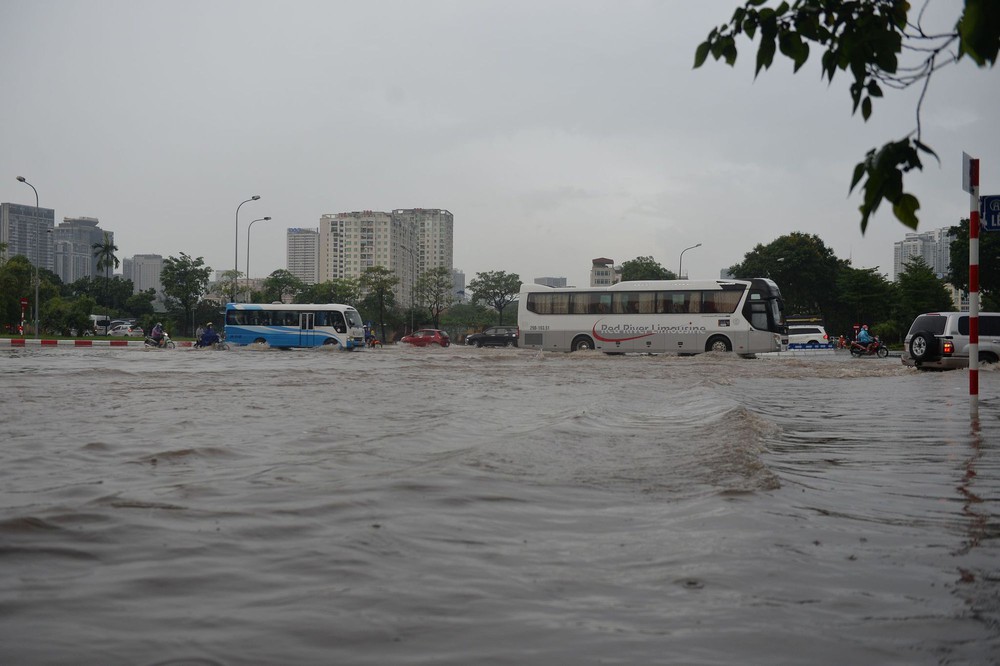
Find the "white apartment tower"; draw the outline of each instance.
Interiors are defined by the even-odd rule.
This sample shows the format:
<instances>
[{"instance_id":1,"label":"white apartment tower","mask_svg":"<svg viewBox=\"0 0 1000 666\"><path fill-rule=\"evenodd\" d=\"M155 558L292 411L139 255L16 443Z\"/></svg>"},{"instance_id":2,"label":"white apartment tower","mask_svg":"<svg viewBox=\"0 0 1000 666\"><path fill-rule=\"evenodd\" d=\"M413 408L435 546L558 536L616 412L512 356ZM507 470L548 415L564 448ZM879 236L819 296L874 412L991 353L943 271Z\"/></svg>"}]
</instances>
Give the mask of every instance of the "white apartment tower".
<instances>
[{"instance_id":1,"label":"white apartment tower","mask_svg":"<svg viewBox=\"0 0 1000 666\"><path fill-rule=\"evenodd\" d=\"M903 241L894 242L894 267L893 280L897 281L899 276L905 269L905 263L915 257L921 257L939 278L946 277L950 268L950 247L953 236L949 236L950 228L946 227L920 233L907 233Z\"/></svg>"},{"instance_id":2,"label":"white apartment tower","mask_svg":"<svg viewBox=\"0 0 1000 666\"><path fill-rule=\"evenodd\" d=\"M288 228L286 239L286 262L287 270L293 275L307 284L311 285L319 282L319 229Z\"/></svg>"},{"instance_id":3,"label":"white apartment tower","mask_svg":"<svg viewBox=\"0 0 1000 666\"><path fill-rule=\"evenodd\" d=\"M360 278L367 268L381 266L389 269L400 279L395 291L396 302L405 307L410 306L414 285L424 271L440 266L453 269L453 216L449 211L438 209L398 209L390 213L369 210L322 215L318 232L318 281L323 282L339 278Z\"/></svg>"},{"instance_id":4,"label":"white apartment tower","mask_svg":"<svg viewBox=\"0 0 1000 666\"><path fill-rule=\"evenodd\" d=\"M163 256L156 254L139 254L123 260L122 266L124 278L133 281L133 292L137 293L153 289L156 294L158 300L162 301L164 297L161 276L163 265Z\"/></svg>"},{"instance_id":5,"label":"white apartment tower","mask_svg":"<svg viewBox=\"0 0 1000 666\"><path fill-rule=\"evenodd\" d=\"M0 208L0 243L4 244L5 249L0 257L5 260L16 255L23 255L34 265L51 270L53 266L53 248L51 231L54 224L54 209L38 208L34 206L9 203L1 203Z\"/></svg>"}]
</instances>

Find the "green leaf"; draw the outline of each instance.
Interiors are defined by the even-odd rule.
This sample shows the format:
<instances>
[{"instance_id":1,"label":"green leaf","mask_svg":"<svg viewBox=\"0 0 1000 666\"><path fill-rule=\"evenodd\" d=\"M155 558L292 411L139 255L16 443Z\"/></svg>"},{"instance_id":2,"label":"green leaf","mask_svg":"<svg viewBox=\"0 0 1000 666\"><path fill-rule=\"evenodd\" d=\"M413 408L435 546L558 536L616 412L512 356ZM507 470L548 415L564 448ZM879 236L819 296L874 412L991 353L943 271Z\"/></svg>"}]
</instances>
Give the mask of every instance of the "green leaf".
<instances>
[{"instance_id":1,"label":"green leaf","mask_svg":"<svg viewBox=\"0 0 1000 666\"><path fill-rule=\"evenodd\" d=\"M696 69L702 66L706 60L711 48L710 43L706 41L697 46L695 58L694 67Z\"/></svg>"},{"instance_id":2,"label":"green leaf","mask_svg":"<svg viewBox=\"0 0 1000 666\"><path fill-rule=\"evenodd\" d=\"M896 218L906 226L916 230L918 226L919 221L916 215L916 211L921 207L916 197L905 192L893 206L893 212Z\"/></svg>"},{"instance_id":3,"label":"green leaf","mask_svg":"<svg viewBox=\"0 0 1000 666\"><path fill-rule=\"evenodd\" d=\"M776 50L776 46L773 39L767 40L762 34L761 43L757 54L755 76L756 77L762 69L767 69L772 64L774 55Z\"/></svg>"},{"instance_id":4,"label":"green leaf","mask_svg":"<svg viewBox=\"0 0 1000 666\"><path fill-rule=\"evenodd\" d=\"M857 164L855 167L849 190L849 192L853 192L854 189L864 176L866 169L866 162L864 161Z\"/></svg>"},{"instance_id":5,"label":"green leaf","mask_svg":"<svg viewBox=\"0 0 1000 666\"><path fill-rule=\"evenodd\" d=\"M862 103L862 113L863 119L867 121L871 115L872 111L872 103L870 97L865 97Z\"/></svg>"}]
</instances>

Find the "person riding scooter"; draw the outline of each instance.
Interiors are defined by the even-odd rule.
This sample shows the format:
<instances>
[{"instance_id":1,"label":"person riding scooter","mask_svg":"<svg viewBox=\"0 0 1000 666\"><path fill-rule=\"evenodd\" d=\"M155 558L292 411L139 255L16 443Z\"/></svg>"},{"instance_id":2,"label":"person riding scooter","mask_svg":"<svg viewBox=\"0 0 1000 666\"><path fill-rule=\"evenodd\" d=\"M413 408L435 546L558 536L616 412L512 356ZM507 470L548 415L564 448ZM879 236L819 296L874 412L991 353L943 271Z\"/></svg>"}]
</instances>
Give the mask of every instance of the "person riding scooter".
<instances>
[{"instance_id":1,"label":"person riding scooter","mask_svg":"<svg viewBox=\"0 0 1000 666\"><path fill-rule=\"evenodd\" d=\"M202 335L195 345L197 347L210 347L220 342L220 337L215 331L212 323L208 323L206 326Z\"/></svg>"},{"instance_id":2,"label":"person riding scooter","mask_svg":"<svg viewBox=\"0 0 1000 666\"><path fill-rule=\"evenodd\" d=\"M871 351L871 346L874 341L874 339L869 332L867 324L863 325L857 337L857 343L863 345L866 351L870 353Z\"/></svg>"}]
</instances>

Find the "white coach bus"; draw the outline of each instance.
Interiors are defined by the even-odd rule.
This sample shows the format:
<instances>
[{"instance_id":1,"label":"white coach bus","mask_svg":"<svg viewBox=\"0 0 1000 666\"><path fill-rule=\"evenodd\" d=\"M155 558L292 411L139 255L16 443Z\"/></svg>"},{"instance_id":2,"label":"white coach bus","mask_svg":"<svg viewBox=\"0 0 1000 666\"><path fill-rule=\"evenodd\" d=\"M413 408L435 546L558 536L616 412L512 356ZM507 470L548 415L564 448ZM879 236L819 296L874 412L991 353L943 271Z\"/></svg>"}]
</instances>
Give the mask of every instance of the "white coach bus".
<instances>
[{"instance_id":1,"label":"white coach bus","mask_svg":"<svg viewBox=\"0 0 1000 666\"><path fill-rule=\"evenodd\" d=\"M535 284L521 284L518 306L519 343L521 347L564 352L593 349L609 353L674 353L691 354L709 351L731 351L743 355L780 351L787 340L781 295L777 285L768 278L756 278L749 280L687 280L622 282L608 287L584 288L553 288Z\"/></svg>"},{"instance_id":2,"label":"white coach bus","mask_svg":"<svg viewBox=\"0 0 1000 666\"><path fill-rule=\"evenodd\" d=\"M226 342L235 345L247 345L257 343L267 343L270 347L285 348L312 347L326 345L336 345L341 349L349 350L364 347L364 333L363 322L357 310L349 305L337 304L271 304L227 303L225 318Z\"/></svg>"}]
</instances>

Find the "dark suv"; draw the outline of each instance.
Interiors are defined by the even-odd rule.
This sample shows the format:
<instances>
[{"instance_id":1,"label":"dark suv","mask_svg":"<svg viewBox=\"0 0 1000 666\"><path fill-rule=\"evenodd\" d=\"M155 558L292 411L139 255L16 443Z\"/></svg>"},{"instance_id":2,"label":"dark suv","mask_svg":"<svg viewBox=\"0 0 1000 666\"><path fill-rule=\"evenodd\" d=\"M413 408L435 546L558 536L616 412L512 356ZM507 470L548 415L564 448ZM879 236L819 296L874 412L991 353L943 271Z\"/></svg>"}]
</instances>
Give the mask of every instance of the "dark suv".
<instances>
[{"instance_id":1,"label":"dark suv","mask_svg":"<svg viewBox=\"0 0 1000 666\"><path fill-rule=\"evenodd\" d=\"M489 346L501 346L516 347L518 344L518 327L514 326L495 326L486 329L482 332L469 335L466 339L466 344L478 347Z\"/></svg>"}]
</instances>

